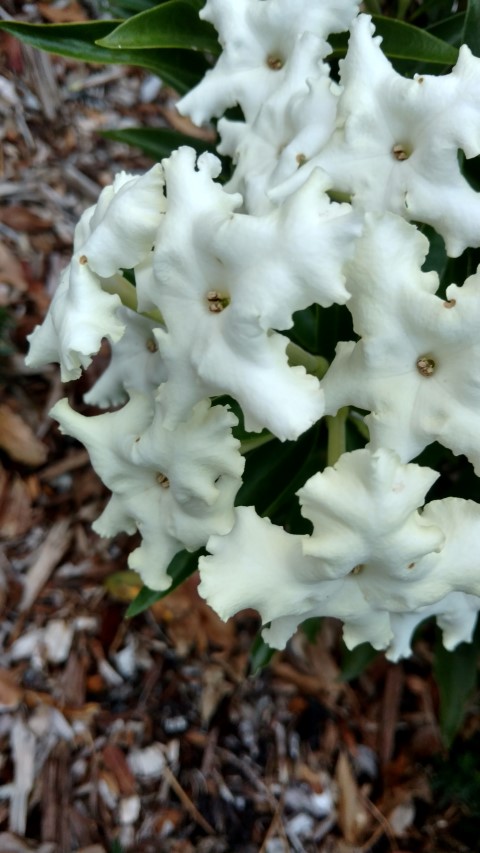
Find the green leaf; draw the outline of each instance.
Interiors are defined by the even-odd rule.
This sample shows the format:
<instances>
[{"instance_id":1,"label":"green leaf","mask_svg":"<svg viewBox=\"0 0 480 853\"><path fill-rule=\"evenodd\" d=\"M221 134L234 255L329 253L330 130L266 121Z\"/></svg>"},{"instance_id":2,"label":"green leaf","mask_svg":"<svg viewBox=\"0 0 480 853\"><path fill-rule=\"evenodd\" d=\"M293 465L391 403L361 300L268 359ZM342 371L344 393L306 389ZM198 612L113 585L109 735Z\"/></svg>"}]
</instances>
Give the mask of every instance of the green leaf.
<instances>
[{"instance_id":1,"label":"green leaf","mask_svg":"<svg viewBox=\"0 0 480 853\"><path fill-rule=\"evenodd\" d=\"M179 552L174 556L169 565L167 571L170 575L172 579L172 584L168 589L161 591L156 591L144 586L129 606L125 615L126 618L132 618L146 610L159 600L167 596L196 571L198 563L198 557L206 552L202 549L192 553L183 550Z\"/></svg>"},{"instance_id":2,"label":"green leaf","mask_svg":"<svg viewBox=\"0 0 480 853\"><path fill-rule=\"evenodd\" d=\"M163 0L108 0L104 4L112 16L114 18L119 11L121 15L126 17L130 14L137 14L159 4Z\"/></svg>"},{"instance_id":3,"label":"green leaf","mask_svg":"<svg viewBox=\"0 0 480 853\"><path fill-rule=\"evenodd\" d=\"M478 57L480 56L480 0L468 0L467 10L466 11L464 33L463 41L471 50L474 55Z\"/></svg>"},{"instance_id":4,"label":"green leaf","mask_svg":"<svg viewBox=\"0 0 480 853\"><path fill-rule=\"evenodd\" d=\"M198 4L192 0L170 0L170 1L135 16L124 22L98 42L104 47L115 49L128 49L132 50L145 49L181 48L218 54L220 50L215 30L212 25L200 19L198 15Z\"/></svg>"},{"instance_id":5,"label":"green leaf","mask_svg":"<svg viewBox=\"0 0 480 853\"><path fill-rule=\"evenodd\" d=\"M283 523L282 515L289 511L293 501L298 507L298 502L294 495L310 476L321 468L321 461L318 457L318 427L315 426L294 441L281 442L275 438L247 454L243 482L236 499L236 505L254 505L257 512L262 515L267 515L279 523Z\"/></svg>"},{"instance_id":6,"label":"green leaf","mask_svg":"<svg viewBox=\"0 0 480 853\"><path fill-rule=\"evenodd\" d=\"M269 664L276 651L276 649L271 648L262 638L261 634L258 634L255 639L251 647L249 659L249 670L251 675L255 675Z\"/></svg>"},{"instance_id":7,"label":"green leaf","mask_svg":"<svg viewBox=\"0 0 480 853\"><path fill-rule=\"evenodd\" d=\"M462 724L466 711L467 701L476 683L479 633L478 625L473 643L461 643L453 652L445 649L438 633L435 649L434 664L434 674L438 685L440 697L440 726L442 737L447 747L451 745Z\"/></svg>"},{"instance_id":8,"label":"green leaf","mask_svg":"<svg viewBox=\"0 0 480 853\"><path fill-rule=\"evenodd\" d=\"M460 12L432 25L427 28L428 32L440 39L458 48L464 42L465 18L465 12Z\"/></svg>"},{"instance_id":9,"label":"green leaf","mask_svg":"<svg viewBox=\"0 0 480 853\"><path fill-rule=\"evenodd\" d=\"M208 151L216 154L214 146L196 137L191 137L173 130L161 128L132 128L102 131L100 135L103 137L136 146L153 159L159 161L168 156L181 145L189 145L199 152Z\"/></svg>"},{"instance_id":10,"label":"green leaf","mask_svg":"<svg viewBox=\"0 0 480 853\"><path fill-rule=\"evenodd\" d=\"M322 624L322 617L311 617L300 624L300 628L305 635L309 643L313 644L316 640L317 636Z\"/></svg>"},{"instance_id":11,"label":"green leaf","mask_svg":"<svg viewBox=\"0 0 480 853\"><path fill-rule=\"evenodd\" d=\"M92 63L107 64L124 64L146 68L161 77L164 82L175 88L181 93L188 91L202 78L208 67L206 60L202 55L189 51L173 49L167 49L161 52L146 50L108 49L97 44L117 26L117 20L67 24L30 24L12 21L0 21L0 28L13 34L23 42L44 51Z\"/></svg>"},{"instance_id":12,"label":"green leaf","mask_svg":"<svg viewBox=\"0 0 480 853\"><path fill-rule=\"evenodd\" d=\"M452 65L456 62L458 53L457 49L426 31L399 20L376 15L372 17L376 28L376 34L382 36L382 50L391 59L437 64L442 66ZM348 38L347 33L328 37L333 49L333 56L342 56L346 53Z\"/></svg>"},{"instance_id":13,"label":"green leaf","mask_svg":"<svg viewBox=\"0 0 480 853\"><path fill-rule=\"evenodd\" d=\"M370 663L378 656L379 652L367 642L361 644L350 650L342 643L342 652L341 675L342 681L350 681L361 675Z\"/></svg>"}]
</instances>

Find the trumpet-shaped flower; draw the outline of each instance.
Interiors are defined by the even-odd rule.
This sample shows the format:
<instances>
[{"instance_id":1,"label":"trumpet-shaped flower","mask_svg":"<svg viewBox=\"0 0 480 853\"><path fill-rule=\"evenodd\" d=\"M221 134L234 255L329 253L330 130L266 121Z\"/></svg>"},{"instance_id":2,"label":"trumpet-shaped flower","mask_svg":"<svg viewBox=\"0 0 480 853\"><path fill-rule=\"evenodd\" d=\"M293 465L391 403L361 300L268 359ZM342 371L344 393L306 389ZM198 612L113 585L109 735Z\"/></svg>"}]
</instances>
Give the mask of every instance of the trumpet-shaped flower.
<instances>
[{"instance_id":1,"label":"trumpet-shaped flower","mask_svg":"<svg viewBox=\"0 0 480 853\"><path fill-rule=\"evenodd\" d=\"M337 578L353 571L366 598L378 606L395 607L396 596L402 597L404 584L408 589L417 576L411 570L420 558L440 548L445 540L440 526L426 520L416 509L423 503L425 494L439 476L436 471L413 464L403 465L394 452L381 448L373 454L367 449L343 454L335 465L313 476L298 492L303 515L313 523L313 534L305 540L303 547L305 553L319 558L322 565L321 575L326 578Z\"/></svg>"},{"instance_id":2,"label":"trumpet-shaped flower","mask_svg":"<svg viewBox=\"0 0 480 853\"><path fill-rule=\"evenodd\" d=\"M78 378L83 370L91 363L92 357L99 349L104 336L114 343L121 339L126 327L117 312L121 304L119 295L109 293L103 290L101 281L84 261L84 254L77 253L63 273L43 324L37 327L29 337L30 348L26 360L27 366L38 367L53 362L59 362L61 370L61 378L63 382Z\"/></svg>"},{"instance_id":3,"label":"trumpet-shaped flower","mask_svg":"<svg viewBox=\"0 0 480 853\"><path fill-rule=\"evenodd\" d=\"M125 330L125 325L118 312L121 302L116 292L116 277L120 268L132 268L150 254L164 208L163 171L158 164L143 176L134 176L123 172L117 175L112 185L103 189L97 203L84 212L75 230L73 258L62 276L43 325L37 327L29 338L30 348L26 361L31 366L41 366L52 361L60 362L62 382L76 379L91 362L93 355L98 352L103 337L108 338L112 344L118 342Z\"/></svg>"},{"instance_id":4,"label":"trumpet-shaped flower","mask_svg":"<svg viewBox=\"0 0 480 853\"><path fill-rule=\"evenodd\" d=\"M232 436L231 427L238 423L233 413L221 406L210 407L209 401L203 400L195 406L188 421L178 425L175 431L164 429L159 406L155 407L151 398L135 393L121 410L88 418L73 411L65 399L57 403L51 413L58 421L63 432L76 438L87 447L94 469L113 494L105 510L93 526L100 535L111 536L121 531L132 533L139 530L143 543L129 556L129 565L138 571L146 584L153 589L165 589L171 584L166 570L173 556L181 549L195 550L205 544L210 533L226 534L233 524L233 501L241 481L244 461L239 452L239 442Z\"/></svg>"},{"instance_id":5,"label":"trumpet-shaped flower","mask_svg":"<svg viewBox=\"0 0 480 853\"><path fill-rule=\"evenodd\" d=\"M329 77L329 67L325 64L319 67L317 56L317 38L311 33L306 32L300 37L296 44L282 82L259 109L255 120L251 123L221 119L217 126L222 139L217 151L231 156L236 166L233 177L224 188L231 192L241 192L246 210L252 213L265 213L274 206L268 195L269 191L293 175L302 163L309 159L327 142L335 127L339 88Z\"/></svg>"},{"instance_id":6,"label":"trumpet-shaped flower","mask_svg":"<svg viewBox=\"0 0 480 853\"><path fill-rule=\"evenodd\" d=\"M144 317L123 305L117 312L118 318L124 322L125 332L119 341L111 345L111 356L109 365L93 386L84 396L85 403L102 407L117 406L127 401L130 391L135 391L153 395L156 390L166 379L166 371L155 340L154 330L159 324L149 318Z\"/></svg>"},{"instance_id":7,"label":"trumpet-shaped flower","mask_svg":"<svg viewBox=\"0 0 480 853\"><path fill-rule=\"evenodd\" d=\"M206 545L212 556L199 558L200 582L199 591L223 620L243 609L254 608L260 613L263 625L267 626L263 632L264 639L275 648L283 648L300 623L315 616L332 616L344 620L344 638L350 646L369 641L377 648L385 648L392 639L388 612L378 611L367 602L352 575L334 580L325 580L322 576L321 561L304 553L305 536L295 536L272 524L268 518L260 518L252 507L240 507L235 510L235 525L227 536L212 536Z\"/></svg>"},{"instance_id":8,"label":"trumpet-shaped flower","mask_svg":"<svg viewBox=\"0 0 480 853\"><path fill-rule=\"evenodd\" d=\"M438 475L434 471L414 465L403 465L392 451L381 450L372 455L367 449L342 455L337 465L311 478L299 492L303 514L314 523L313 535L293 536L256 515L252 508L237 508L235 526L226 537L211 536L206 546L213 556L200 560L201 592L223 619L240 609L252 607L260 612L263 624L271 623L263 636L273 645L281 647L301 622L313 616L334 616L343 620L345 641L351 646L367 641L379 648L387 647L393 636L390 624L390 610L402 612L425 606L431 600L420 593L427 574L436 572L436 559L444 541L444 532L434 519L426 519L416 509ZM426 562L420 571L414 569L423 557ZM449 591L459 587L450 582Z\"/></svg>"},{"instance_id":9,"label":"trumpet-shaped flower","mask_svg":"<svg viewBox=\"0 0 480 853\"><path fill-rule=\"evenodd\" d=\"M348 294L344 286L343 262L360 224L348 205L332 204L322 192L325 178L317 174L281 208L261 217L234 213L241 197L230 195L212 180L218 169L217 158L201 155L196 172L194 150L183 147L164 162L167 183L168 205L154 255L155 276L138 282L139 310L154 305L162 312L168 331L157 330L156 335L168 372L164 398L167 421L172 428L201 397L226 393L236 398L243 408L247 429L257 431L266 426L281 439L295 438L323 415L323 400L318 381L301 367L289 367L286 354L287 339L273 330L290 328L293 312L316 302L323 305L346 301Z\"/></svg>"},{"instance_id":10,"label":"trumpet-shaped flower","mask_svg":"<svg viewBox=\"0 0 480 853\"><path fill-rule=\"evenodd\" d=\"M435 272L423 273L421 269L428 247L428 241L415 227L392 215L375 216L367 214L365 232L358 242L354 260L349 264L348 283L352 296L348 306L353 318L355 331L361 336L361 341L338 344L336 356L323 381L327 412L333 413L347 403L372 412L367 417L372 447L389 447L395 449L404 461L412 459L430 443L436 440L458 454L466 454L478 472L480 468L480 347L478 331L480 327L480 273L470 276L461 287L453 284L447 288L446 299L437 298L438 278Z\"/></svg>"},{"instance_id":11,"label":"trumpet-shaped flower","mask_svg":"<svg viewBox=\"0 0 480 853\"><path fill-rule=\"evenodd\" d=\"M234 5L228 0L208 0L199 15L215 25L223 51L215 66L192 91L185 96L177 106L182 114L189 115L196 124L202 124L213 116L220 116L228 106L240 104L247 122L253 121L261 105L281 83L285 75L298 38L302 33L309 32L318 36L318 65L331 50L325 40L329 34L347 29L358 8L356 0L339 0L335 3L320 3L309 0L299 0L294 4L287 0L237 0Z\"/></svg>"},{"instance_id":12,"label":"trumpet-shaped flower","mask_svg":"<svg viewBox=\"0 0 480 853\"><path fill-rule=\"evenodd\" d=\"M343 89L338 108L338 129L330 141L311 161L307 162L279 193L285 193L298 186L315 166L322 166L331 177L335 189L352 194L364 209L372 211L391 211L407 219L429 223L444 237L449 255L456 257L468 246L480 246L480 232L477 225L480 215L480 196L462 176L457 154L460 148L469 159L480 154L480 60L464 45L460 50L458 61L451 73L443 76L421 75L409 80L396 73L380 48L380 37L372 38L374 28L368 16L360 15L352 26L347 56L340 66Z\"/></svg>"},{"instance_id":13,"label":"trumpet-shaped flower","mask_svg":"<svg viewBox=\"0 0 480 853\"><path fill-rule=\"evenodd\" d=\"M87 258L89 267L100 277L110 277L120 270L133 268L151 252L165 208L166 202L163 191L164 177L161 165L157 164L144 174L139 176L130 175L123 172L117 175L112 185L104 188L89 220L89 233L82 247L82 252Z\"/></svg>"},{"instance_id":14,"label":"trumpet-shaped flower","mask_svg":"<svg viewBox=\"0 0 480 853\"><path fill-rule=\"evenodd\" d=\"M415 630L425 620L435 616L438 625L442 631L443 644L448 650L452 650L462 642L471 642L475 628L480 607L480 598L475 595L470 595L460 592L452 592L433 605L429 605L414 612L391 613L391 625L393 633L393 638L387 650L386 655L391 661L397 661L401 658L408 657L411 653L411 641Z\"/></svg>"}]
</instances>

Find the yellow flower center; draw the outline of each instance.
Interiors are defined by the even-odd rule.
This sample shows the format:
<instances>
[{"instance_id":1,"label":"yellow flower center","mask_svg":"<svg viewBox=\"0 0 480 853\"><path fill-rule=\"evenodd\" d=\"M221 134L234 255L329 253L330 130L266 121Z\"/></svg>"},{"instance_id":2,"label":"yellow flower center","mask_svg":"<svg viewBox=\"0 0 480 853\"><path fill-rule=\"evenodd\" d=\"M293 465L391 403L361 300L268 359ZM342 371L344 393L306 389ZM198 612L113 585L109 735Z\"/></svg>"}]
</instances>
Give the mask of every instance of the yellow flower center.
<instances>
[{"instance_id":1,"label":"yellow flower center","mask_svg":"<svg viewBox=\"0 0 480 853\"><path fill-rule=\"evenodd\" d=\"M433 358L429 356L425 355L418 358L416 365L418 371L422 376L429 377L433 375L436 369L436 364Z\"/></svg>"}]
</instances>

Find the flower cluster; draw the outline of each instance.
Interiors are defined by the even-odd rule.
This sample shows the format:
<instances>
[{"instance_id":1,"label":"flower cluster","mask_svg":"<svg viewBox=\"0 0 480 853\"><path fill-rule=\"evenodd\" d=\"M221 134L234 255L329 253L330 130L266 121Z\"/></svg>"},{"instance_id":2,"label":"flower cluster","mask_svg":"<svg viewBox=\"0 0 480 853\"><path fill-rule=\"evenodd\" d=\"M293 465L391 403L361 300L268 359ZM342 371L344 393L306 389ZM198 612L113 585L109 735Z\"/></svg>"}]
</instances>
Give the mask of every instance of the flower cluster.
<instances>
[{"instance_id":1,"label":"flower cluster","mask_svg":"<svg viewBox=\"0 0 480 853\"><path fill-rule=\"evenodd\" d=\"M111 347L111 363L85 397L86 403L118 409L86 418L62 400L51 411L63 431L85 443L97 472L113 495L94 527L102 535L140 531L142 542L128 560L153 590L169 587L168 565L179 550L208 549L199 562L202 594L224 619L245 607L259 610L267 642L281 648L304 619L324 615L341 618L348 647L368 641L394 659L409 653L412 632L424 618L435 615L448 648L471 638L480 602L480 504L460 498L427 501L438 472L412 461L433 442L467 457L480 475L480 271L439 294L439 276L424 267L430 245L424 226L443 240L450 258L480 245L480 195L463 176L457 151L470 158L480 155L480 62L464 45L450 74L401 77L386 58L370 17L359 13L357 0L208 0L200 16L215 25L223 51L217 63L177 107L199 124L219 117L219 153L231 156L235 168L227 184L218 181L222 165L216 156L183 147L141 177L121 173L80 220L76 230L73 257L60 282L44 324L31 334L29 365L59 361L63 381L79 378L107 337ZM369 435L368 446L343 453L296 491L306 533L295 533L246 506L234 506L245 469L237 415L240 410L246 432L293 442L327 415L333 424L349 406L367 413L362 422ZM313 355L290 343L299 316L323 315L332 306L347 306L355 339L339 342L330 365L323 359L320 340ZM347 53L336 80L328 63L330 35L350 30ZM241 108L243 120L221 118L235 104Z\"/></svg>"}]
</instances>

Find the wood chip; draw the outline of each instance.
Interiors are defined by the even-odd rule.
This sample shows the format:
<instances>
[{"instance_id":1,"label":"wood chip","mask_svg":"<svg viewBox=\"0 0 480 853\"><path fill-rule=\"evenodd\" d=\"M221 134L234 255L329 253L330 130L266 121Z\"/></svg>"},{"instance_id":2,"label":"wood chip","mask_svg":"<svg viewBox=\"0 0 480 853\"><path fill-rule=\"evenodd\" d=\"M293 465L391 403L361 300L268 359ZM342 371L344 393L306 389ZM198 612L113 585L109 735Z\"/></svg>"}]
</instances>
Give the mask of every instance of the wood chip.
<instances>
[{"instance_id":1,"label":"wood chip","mask_svg":"<svg viewBox=\"0 0 480 853\"><path fill-rule=\"evenodd\" d=\"M69 547L71 536L70 519L62 519L54 524L47 536L34 563L27 572L22 600L20 606L20 611L24 612L31 607L37 596Z\"/></svg>"},{"instance_id":2,"label":"wood chip","mask_svg":"<svg viewBox=\"0 0 480 853\"><path fill-rule=\"evenodd\" d=\"M46 461L48 450L45 444L37 439L32 429L21 416L17 414L6 404L0 404L0 447L15 461L28 466L35 467L42 465Z\"/></svg>"}]
</instances>

